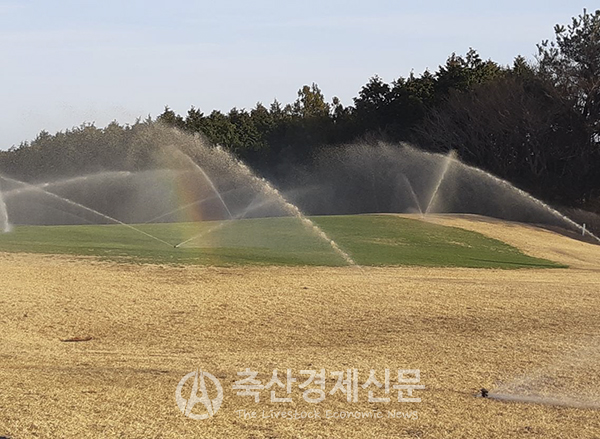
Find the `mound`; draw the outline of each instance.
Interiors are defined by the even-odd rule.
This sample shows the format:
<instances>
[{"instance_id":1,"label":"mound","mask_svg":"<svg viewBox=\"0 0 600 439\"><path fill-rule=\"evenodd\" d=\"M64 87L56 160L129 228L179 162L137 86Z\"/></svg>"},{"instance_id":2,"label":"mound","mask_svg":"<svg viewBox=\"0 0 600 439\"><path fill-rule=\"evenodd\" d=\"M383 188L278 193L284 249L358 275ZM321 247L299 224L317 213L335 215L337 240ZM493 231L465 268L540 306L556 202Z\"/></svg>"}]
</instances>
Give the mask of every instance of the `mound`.
<instances>
[{"instance_id":1,"label":"mound","mask_svg":"<svg viewBox=\"0 0 600 439\"><path fill-rule=\"evenodd\" d=\"M492 238L500 240L519 249L528 255L565 264L572 268L594 270L600 270L600 246L576 240L557 232L529 224L505 221L477 215L455 214L439 214L427 216L426 221L442 225L461 228L479 233ZM417 215L400 215L404 217L421 218Z\"/></svg>"}]
</instances>

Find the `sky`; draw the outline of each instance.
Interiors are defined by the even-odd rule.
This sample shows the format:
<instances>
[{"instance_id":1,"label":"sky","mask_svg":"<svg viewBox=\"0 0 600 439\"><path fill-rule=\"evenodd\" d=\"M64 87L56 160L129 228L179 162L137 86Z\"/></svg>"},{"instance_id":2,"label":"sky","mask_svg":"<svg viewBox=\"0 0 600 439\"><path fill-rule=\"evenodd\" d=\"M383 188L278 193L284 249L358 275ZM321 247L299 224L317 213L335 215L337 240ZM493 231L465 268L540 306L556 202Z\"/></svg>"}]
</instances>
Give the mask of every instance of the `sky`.
<instances>
[{"instance_id":1,"label":"sky","mask_svg":"<svg viewBox=\"0 0 600 439\"><path fill-rule=\"evenodd\" d=\"M317 83L328 100L337 95L346 106L371 76L378 75L388 82L414 72L435 71L451 53L464 54L472 47L484 58L506 65L518 54L533 60L539 41L553 38L553 28L556 23L566 24L586 7L593 11L593 6L577 0L431 1L377 0L306 0L299 2L276 0L223 0L217 1L165 0L104 0L0 1L0 58L2 62L0 89L0 150L34 138L42 129L53 133L86 123L102 127L114 120L122 124L134 122L137 117L156 116L167 106L184 115L192 105L206 113L216 109L226 112L233 107L250 109L260 102L267 105L276 99L283 103L293 102L301 85Z\"/></svg>"}]
</instances>

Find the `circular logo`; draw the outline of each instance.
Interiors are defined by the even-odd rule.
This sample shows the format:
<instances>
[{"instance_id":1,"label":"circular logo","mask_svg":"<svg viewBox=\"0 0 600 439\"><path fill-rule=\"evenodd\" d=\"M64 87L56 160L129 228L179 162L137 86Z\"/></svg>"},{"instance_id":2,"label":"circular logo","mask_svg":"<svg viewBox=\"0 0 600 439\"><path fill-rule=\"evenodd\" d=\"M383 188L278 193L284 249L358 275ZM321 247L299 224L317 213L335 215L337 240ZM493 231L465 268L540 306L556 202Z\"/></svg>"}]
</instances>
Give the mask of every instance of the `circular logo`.
<instances>
[{"instance_id":1,"label":"circular logo","mask_svg":"<svg viewBox=\"0 0 600 439\"><path fill-rule=\"evenodd\" d=\"M175 395L178 408L186 417L197 420L206 419L215 415L221 405L223 398L223 389L218 379L210 373L198 369L184 376L179 383L176 389ZM182 395L183 387L188 380L193 377L193 383L189 398L185 399ZM213 383L217 393L215 398L211 399L207 391L205 378L208 378ZM206 413L198 414L192 413L192 410L197 403L201 403L206 409Z\"/></svg>"}]
</instances>

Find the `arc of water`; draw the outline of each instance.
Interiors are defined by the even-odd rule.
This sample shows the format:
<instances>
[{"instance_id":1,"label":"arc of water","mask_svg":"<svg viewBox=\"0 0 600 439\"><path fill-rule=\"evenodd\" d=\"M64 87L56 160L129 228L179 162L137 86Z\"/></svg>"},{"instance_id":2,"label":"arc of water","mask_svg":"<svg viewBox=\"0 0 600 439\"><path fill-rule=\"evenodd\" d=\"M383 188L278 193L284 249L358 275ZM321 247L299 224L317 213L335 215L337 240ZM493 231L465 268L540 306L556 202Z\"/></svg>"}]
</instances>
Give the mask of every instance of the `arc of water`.
<instances>
[{"instance_id":1,"label":"arc of water","mask_svg":"<svg viewBox=\"0 0 600 439\"><path fill-rule=\"evenodd\" d=\"M129 228L139 233L171 247L172 244L133 226L110 216L93 209L69 199L55 194L44 189L44 188L32 185L28 183L24 182L1 175L0 174L0 179L29 187L35 188L36 191L70 205L84 210L108 220L119 224Z\"/></svg>"},{"instance_id":2,"label":"arc of water","mask_svg":"<svg viewBox=\"0 0 600 439\"><path fill-rule=\"evenodd\" d=\"M585 228L567 216L561 213L557 210L523 190L519 189L509 182L493 175L476 167L468 165L460 161L456 156L455 152L451 151L446 158L442 174L435 187L425 212L426 215L431 207L434 200L445 177L451 162L453 162L457 165L462 167L467 170L481 175L486 178L511 191L531 202L537 205L565 223L579 231L583 234L587 234L600 243L600 238L589 230L589 228ZM414 151L419 151L405 144L404 147ZM438 156L438 154L428 153L424 153L433 156Z\"/></svg>"},{"instance_id":3,"label":"arc of water","mask_svg":"<svg viewBox=\"0 0 600 439\"><path fill-rule=\"evenodd\" d=\"M405 174L401 174L401 178L403 178L405 184L408 188L411 195L415 204L421 215L421 216L424 214L417 196L410 181Z\"/></svg>"},{"instance_id":4,"label":"arc of water","mask_svg":"<svg viewBox=\"0 0 600 439\"><path fill-rule=\"evenodd\" d=\"M256 184L265 195L275 198L285 209L289 213L299 219L306 228L320 238L326 241L334 251L349 265L356 265L356 262L345 252L321 229L301 212L298 207L287 201L283 195L266 180L257 176L245 164L221 148L217 148L214 150L224 155L227 159L235 164L239 170L245 174L250 180Z\"/></svg>"},{"instance_id":5,"label":"arc of water","mask_svg":"<svg viewBox=\"0 0 600 439\"><path fill-rule=\"evenodd\" d=\"M518 188L507 181L493 175L478 168L466 164L456 159L455 151L451 151L446 158L440 178L436 185L429 203L425 211L427 215L435 199L451 163L454 162L458 164L471 172L479 174L493 181L503 187L514 192L544 209L549 213L573 227L584 235L586 233L594 239L600 242L600 238L579 224L550 206L525 191Z\"/></svg>"},{"instance_id":6,"label":"arc of water","mask_svg":"<svg viewBox=\"0 0 600 439\"><path fill-rule=\"evenodd\" d=\"M424 213L427 214L429 213L436 200L438 193L452 162L455 161L456 156L456 152L453 150L451 150L446 157L444 161L440 176L432 192L432 194L427 205Z\"/></svg>"},{"instance_id":7,"label":"arc of water","mask_svg":"<svg viewBox=\"0 0 600 439\"><path fill-rule=\"evenodd\" d=\"M13 189L5 192L5 197L11 197L28 192L34 192L38 189L77 183L89 180L94 178L98 178L107 176L122 177L130 176L132 173L128 171L117 171L115 172L106 172L75 177L67 179L36 184L29 184L29 186L24 186L20 188Z\"/></svg>"},{"instance_id":8,"label":"arc of water","mask_svg":"<svg viewBox=\"0 0 600 439\"><path fill-rule=\"evenodd\" d=\"M211 179L201 166L194 161L190 156L174 146L170 146L174 150L196 169L196 170L200 172L222 204L228 215L230 219L234 217L224 200L222 196Z\"/></svg>"},{"instance_id":9,"label":"arc of water","mask_svg":"<svg viewBox=\"0 0 600 439\"><path fill-rule=\"evenodd\" d=\"M488 178L502 186L514 192L541 207L557 218L565 222L583 234L587 234L600 243L600 238L584 227L545 203L523 190L516 187L509 182L493 175L480 169L463 163L457 160L456 162L466 169L478 174L480 174Z\"/></svg>"}]
</instances>

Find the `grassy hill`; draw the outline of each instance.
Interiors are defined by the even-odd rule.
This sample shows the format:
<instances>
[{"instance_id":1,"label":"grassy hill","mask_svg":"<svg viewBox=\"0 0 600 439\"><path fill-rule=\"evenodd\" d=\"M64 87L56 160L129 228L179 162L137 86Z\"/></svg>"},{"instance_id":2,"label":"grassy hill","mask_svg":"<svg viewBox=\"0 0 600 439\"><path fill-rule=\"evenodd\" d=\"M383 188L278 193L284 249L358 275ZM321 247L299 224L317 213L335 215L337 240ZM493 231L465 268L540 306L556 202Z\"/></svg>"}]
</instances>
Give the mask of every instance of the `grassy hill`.
<instances>
[{"instance_id":1,"label":"grassy hill","mask_svg":"<svg viewBox=\"0 0 600 439\"><path fill-rule=\"evenodd\" d=\"M329 243L317 236L296 219L286 217L236 220L220 222L174 223L135 225L140 230L166 242L161 242L123 225L37 226L16 226L13 232L0 235L0 251L97 256L104 259L145 263L198 264L215 265L346 265L345 261L333 251ZM399 265L465 267L483 268L558 267L562 265L542 259L530 257L510 245L474 232L391 215L351 215L347 216L322 216L310 218L360 265L389 266ZM179 247L175 246L191 238L195 238Z\"/></svg>"}]
</instances>

